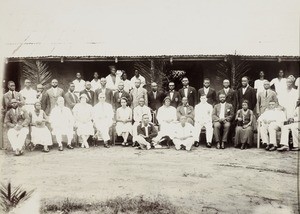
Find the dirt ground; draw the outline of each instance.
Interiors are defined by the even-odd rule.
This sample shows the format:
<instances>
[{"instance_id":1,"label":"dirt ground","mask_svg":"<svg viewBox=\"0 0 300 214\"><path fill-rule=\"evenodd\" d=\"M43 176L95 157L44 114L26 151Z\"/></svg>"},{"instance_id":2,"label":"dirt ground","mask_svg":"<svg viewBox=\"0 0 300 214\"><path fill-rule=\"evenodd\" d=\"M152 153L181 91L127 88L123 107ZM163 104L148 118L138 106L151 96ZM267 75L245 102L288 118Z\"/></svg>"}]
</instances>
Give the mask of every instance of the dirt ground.
<instances>
[{"instance_id":1,"label":"dirt ground","mask_svg":"<svg viewBox=\"0 0 300 214\"><path fill-rule=\"evenodd\" d=\"M210 149L203 147L194 148L191 152L177 151L173 148L169 149L149 150L138 150L131 147L127 148L116 146L109 149L101 147L86 149L77 148L73 150L66 149L62 152L58 152L56 148L49 153L43 153L39 151L27 152L22 156L16 157L11 153L4 151L0 151L1 171L1 182L10 181L14 184L22 184L25 189L37 189L44 200L57 200L67 198L88 199L92 201L104 200L118 196L134 196L143 195L147 197L165 197L175 205L180 207L188 213L296 213L298 208L297 189L297 176L298 152L267 152L262 149L241 150L230 148L224 150Z\"/></svg>"}]
</instances>

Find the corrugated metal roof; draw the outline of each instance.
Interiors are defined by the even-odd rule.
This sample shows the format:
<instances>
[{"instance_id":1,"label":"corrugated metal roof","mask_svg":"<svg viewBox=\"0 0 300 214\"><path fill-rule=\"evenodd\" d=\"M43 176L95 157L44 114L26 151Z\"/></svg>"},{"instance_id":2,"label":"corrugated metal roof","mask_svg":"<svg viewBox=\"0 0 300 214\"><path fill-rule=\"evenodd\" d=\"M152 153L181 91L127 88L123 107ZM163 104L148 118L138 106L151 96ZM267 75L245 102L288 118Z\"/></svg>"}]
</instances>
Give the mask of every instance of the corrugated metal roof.
<instances>
[{"instance_id":1,"label":"corrugated metal roof","mask_svg":"<svg viewBox=\"0 0 300 214\"><path fill-rule=\"evenodd\" d=\"M32 4L21 2L15 4L8 2L0 7L0 11L4 18L0 20L4 26L3 40L5 44L3 53L5 57L12 58L39 57L101 57L124 56L130 57L147 56L179 56L230 55L259 56L299 56L299 24L300 2L296 0L277 1L269 0L261 1L257 0L249 1L230 0L226 1L207 0L199 1L193 0L173 2L169 0L163 1L137 1L133 0L121 1L108 1L104 0L98 1L72 1L72 5L67 1L53 1L40 4L38 8L32 7L34 1L30 0ZM9 25L3 20L9 20Z\"/></svg>"}]
</instances>

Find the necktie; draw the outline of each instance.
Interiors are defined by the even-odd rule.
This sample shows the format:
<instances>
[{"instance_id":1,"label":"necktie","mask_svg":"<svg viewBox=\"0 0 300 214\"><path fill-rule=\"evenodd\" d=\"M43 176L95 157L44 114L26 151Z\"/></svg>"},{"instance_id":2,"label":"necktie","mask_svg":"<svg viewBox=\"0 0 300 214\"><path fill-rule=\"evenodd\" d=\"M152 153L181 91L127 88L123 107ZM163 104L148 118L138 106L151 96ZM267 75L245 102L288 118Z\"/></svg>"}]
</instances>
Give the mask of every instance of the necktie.
<instances>
[{"instance_id":1,"label":"necktie","mask_svg":"<svg viewBox=\"0 0 300 214\"><path fill-rule=\"evenodd\" d=\"M14 93L14 91L12 91L12 99L14 99L15 98Z\"/></svg>"},{"instance_id":2,"label":"necktie","mask_svg":"<svg viewBox=\"0 0 300 214\"><path fill-rule=\"evenodd\" d=\"M268 93L266 89L266 93L265 95L267 98Z\"/></svg>"},{"instance_id":3,"label":"necktie","mask_svg":"<svg viewBox=\"0 0 300 214\"><path fill-rule=\"evenodd\" d=\"M154 99L156 99L156 92L154 92Z\"/></svg>"}]
</instances>

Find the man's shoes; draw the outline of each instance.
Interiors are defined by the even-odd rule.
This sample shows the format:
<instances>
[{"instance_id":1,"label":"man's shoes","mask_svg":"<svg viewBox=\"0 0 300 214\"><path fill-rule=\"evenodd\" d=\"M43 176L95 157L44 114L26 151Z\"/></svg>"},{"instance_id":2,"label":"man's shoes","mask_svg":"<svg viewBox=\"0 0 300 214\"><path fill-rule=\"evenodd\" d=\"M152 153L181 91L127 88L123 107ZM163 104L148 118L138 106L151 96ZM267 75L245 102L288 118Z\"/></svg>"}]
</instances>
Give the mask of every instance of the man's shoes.
<instances>
[{"instance_id":1,"label":"man's shoes","mask_svg":"<svg viewBox=\"0 0 300 214\"><path fill-rule=\"evenodd\" d=\"M162 148L162 146L158 144L157 144L153 146L155 147L154 148L158 149Z\"/></svg>"},{"instance_id":2,"label":"man's shoes","mask_svg":"<svg viewBox=\"0 0 300 214\"><path fill-rule=\"evenodd\" d=\"M275 151L277 147L273 145L271 145L269 149L269 151Z\"/></svg>"},{"instance_id":3,"label":"man's shoes","mask_svg":"<svg viewBox=\"0 0 300 214\"><path fill-rule=\"evenodd\" d=\"M74 149L74 147L72 147L69 143L67 146L68 149Z\"/></svg>"},{"instance_id":4,"label":"man's shoes","mask_svg":"<svg viewBox=\"0 0 300 214\"><path fill-rule=\"evenodd\" d=\"M266 148L268 145L265 143L263 143L262 146L262 148Z\"/></svg>"},{"instance_id":5,"label":"man's shoes","mask_svg":"<svg viewBox=\"0 0 300 214\"><path fill-rule=\"evenodd\" d=\"M241 147L241 151L242 150L246 149L246 147L244 143L243 143Z\"/></svg>"},{"instance_id":6,"label":"man's shoes","mask_svg":"<svg viewBox=\"0 0 300 214\"><path fill-rule=\"evenodd\" d=\"M42 152L43 152L47 153L51 151L48 149L43 149Z\"/></svg>"},{"instance_id":7,"label":"man's shoes","mask_svg":"<svg viewBox=\"0 0 300 214\"><path fill-rule=\"evenodd\" d=\"M180 146L181 151L182 150L186 150L186 145L185 147L182 143Z\"/></svg>"},{"instance_id":8,"label":"man's shoes","mask_svg":"<svg viewBox=\"0 0 300 214\"><path fill-rule=\"evenodd\" d=\"M104 147L106 148L110 148L110 147L107 142L106 144L105 142Z\"/></svg>"},{"instance_id":9,"label":"man's shoes","mask_svg":"<svg viewBox=\"0 0 300 214\"><path fill-rule=\"evenodd\" d=\"M150 150L151 148L151 144L147 144L146 147L147 150Z\"/></svg>"},{"instance_id":10,"label":"man's shoes","mask_svg":"<svg viewBox=\"0 0 300 214\"><path fill-rule=\"evenodd\" d=\"M300 151L300 148L298 147L294 147L290 150L293 151Z\"/></svg>"},{"instance_id":11,"label":"man's shoes","mask_svg":"<svg viewBox=\"0 0 300 214\"><path fill-rule=\"evenodd\" d=\"M59 146L58 149L58 151L63 151L63 146Z\"/></svg>"},{"instance_id":12,"label":"man's shoes","mask_svg":"<svg viewBox=\"0 0 300 214\"><path fill-rule=\"evenodd\" d=\"M277 151L281 151L280 152L284 151L288 151L289 149L289 147L287 146L283 146L279 148L277 148Z\"/></svg>"},{"instance_id":13,"label":"man's shoes","mask_svg":"<svg viewBox=\"0 0 300 214\"><path fill-rule=\"evenodd\" d=\"M221 149L225 149L225 142L222 142L221 147Z\"/></svg>"},{"instance_id":14,"label":"man's shoes","mask_svg":"<svg viewBox=\"0 0 300 214\"><path fill-rule=\"evenodd\" d=\"M268 150L272 147L269 145L268 144L265 148L265 150L270 151Z\"/></svg>"},{"instance_id":15,"label":"man's shoes","mask_svg":"<svg viewBox=\"0 0 300 214\"><path fill-rule=\"evenodd\" d=\"M194 145L195 147L199 147L200 143L196 141L195 141Z\"/></svg>"},{"instance_id":16,"label":"man's shoes","mask_svg":"<svg viewBox=\"0 0 300 214\"><path fill-rule=\"evenodd\" d=\"M212 147L211 142L207 142L206 146L207 148L211 148Z\"/></svg>"},{"instance_id":17,"label":"man's shoes","mask_svg":"<svg viewBox=\"0 0 300 214\"><path fill-rule=\"evenodd\" d=\"M216 148L219 149L221 148L221 146L219 142L217 142L217 144Z\"/></svg>"}]
</instances>

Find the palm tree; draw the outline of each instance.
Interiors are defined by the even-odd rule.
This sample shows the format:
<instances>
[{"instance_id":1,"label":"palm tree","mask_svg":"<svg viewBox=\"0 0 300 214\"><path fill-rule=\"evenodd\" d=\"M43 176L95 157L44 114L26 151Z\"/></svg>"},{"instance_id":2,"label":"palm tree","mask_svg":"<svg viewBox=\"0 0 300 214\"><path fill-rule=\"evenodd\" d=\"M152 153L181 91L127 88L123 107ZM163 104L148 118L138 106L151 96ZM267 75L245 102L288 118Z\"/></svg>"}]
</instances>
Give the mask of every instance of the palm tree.
<instances>
[{"instance_id":1,"label":"palm tree","mask_svg":"<svg viewBox=\"0 0 300 214\"><path fill-rule=\"evenodd\" d=\"M224 62L219 62L217 65L217 71L216 78L219 79L229 79L231 83L231 86L235 89L239 88L241 85L241 81L240 81L243 76L247 75L247 73L251 70L250 63L246 61L239 60L237 56L233 56Z\"/></svg>"},{"instance_id":2,"label":"palm tree","mask_svg":"<svg viewBox=\"0 0 300 214\"><path fill-rule=\"evenodd\" d=\"M2 210L5 212L9 212L11 209L15 207L19 204L25 201L30 198L33 192L33 190L32 190L28 192L21 188L23 187L19 186L14 189L12 189L11 184L9 181L8 185L1 184L0 191L0 197Z\"/></svg>"},{"instance_id":3,"label":"palm tree","mask_svg":"<svg viewBox=\"0 0 300 214\"><path fill-rule=\"evenodd\" d=\"M23 63L22 67L22 73L25 79L29 79L34 84L40 84L45 85L50 82L48 81L51 79L52 73L49 69L48 65L45 63L38 60L25 60L21 62Z\"/></svg>"}]
</instances>

